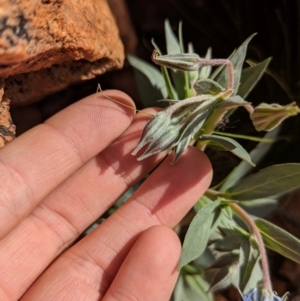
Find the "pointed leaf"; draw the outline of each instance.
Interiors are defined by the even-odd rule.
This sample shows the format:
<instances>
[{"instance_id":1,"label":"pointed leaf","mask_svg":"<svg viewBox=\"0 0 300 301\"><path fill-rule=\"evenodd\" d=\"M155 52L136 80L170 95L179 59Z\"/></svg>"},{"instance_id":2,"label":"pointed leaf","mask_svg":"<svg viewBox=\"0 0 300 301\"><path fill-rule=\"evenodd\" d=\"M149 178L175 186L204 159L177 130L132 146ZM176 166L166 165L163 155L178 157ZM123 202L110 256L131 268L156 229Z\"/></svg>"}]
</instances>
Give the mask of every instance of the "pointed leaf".
<instances>
[{"instance_id":1,"label":"pointed leaf","mask_svg":"<svg viewBox=\"0 0 300 301\"><path fill-rule=\"evenodd\" d=\"M143 154L139 157L138 156L137 160L140 161L153 155L168 149L168 148L172 147L175 141L179 134L180 130L181 129L177 127L179 126L174 126L170 125L158 139L154 141L151 141L148 147Z\"/></svg>"},{"instance_id":2,"label":"pointed leaf","mask_svg":"<svg viewBox=\"0 0 300 301\"><path fill-rule=\"evenodd\" d=\"M166 39L166 43L167 53L170 54L176 54L181 53L179 42L172 29L170 23L168 19L166 19L165 22L164 26Z\"/></svg>"},{"instance_id":3,"label":"pointed leaf","mask_svg":"<svg viewBox=\"0 0 300 301\"><path fill-rule=\"evenodd\" d=\"M174 156L171 164L175 164L178 160L179 158L188 146L191 139L192 138L188 136L183 138L182 138L175 147L174 150Z\"/></svg>"},{"instance_id":4,"label":"pointed leaf","mask_svg":"<svg viewBox=\"0 0 300 301\"><path fill-rule=\"evenodd\" d=\"M245 60L248 44L251 40L256 34L254 34L244 41L244 42L234 53L230 59L233 65L235 71L234 76L234 90L233 94L234 96L237 92L240 82L242 68ZM225 69L223 69L218 77L217 81L221 86L226 87L227 87L229 78L228 71L226 67Z\"/></svg>"},{"instance_id":5,"label":"pointed leaf","mask_svg":"<svg viewBox=\"0 0 300 301\"><path fill-rule=\"evenodd\" d=\"M242 98L246 98L261 78L268 66L272 58L269 58L259 63L252 67L247 68L242 71L241 78L241 83L238 89L238 90L237 94L241 96Z\"/></svg>"},{"instance_id":6,"label":"pointed leaf","mask_svg":"<svg viewBox=\"0 0 300 301\"><path fill-rule=\"evenodd\" d=\"M237 264L231 266L227 266L222 268L215 274L209 290L212 291L214 291L222 289L228 287L232 282L236 275L237 271L238 264L236 263Z\"/></svg>"},{"instance_id":7,"label":"pointed leaf","mask_svg":"<svg viewBox=\"0 0 300 301\"><path fill-rule=\"evenodd\" d=\"M261 219L255 219L255 223L259 229L263 237L265 245L269 248L282 255L285 257L290 259L300 264L300 240L281 228L265 220Z\"/></svg>"},{"instance_id":8,"label":"pointed leaf","mask_svg":"<svg viewBox=\"0 0 300 301\"><path fill-rule=\"evenodd\" d=\"M217 144L226 150L227 150L231 152L238 157L245 161L254 166L253 161L252 163L251 158L247 151L236 141L228 137L213 135L202 135L200 139L198 140L204 140L211 141Z\"/></svg>"},{"instance_id":9,"label":"pointed leaf","mask_svg":"<svg viewBox=\"0 0 300 301\"><path fill-rule=\"evenodd\" d=\"M234 95L236 96L232 96L224 100L217 105L216 108L220 109L224 109L229 110L234 109L241 106L245 107L249 113L251 113L253 112L253 108L250 103L246 101L238 95Z\"/></svg>"},{"instance_id":10,"label":"pointed leaf","mask_svg":"<svg viewBox=\"0 0 300 301\"><path fill-rule=\"evenodd\" d=\"M214 263L208 268L208 270L211 269L222 268L227 266L231 266L235 264L239 261L239 254L233 253L227 253L223 255L216 259Z\"/></svg>"},{"instance_id":11,"label":"pointed leaf","mask_svg":"<svg viewBox=\"0 0 300 301\"><path fill-rule=\"evenodd\" d=\"M188 299L183 299L179 301L193 301L197 300L208 301L213 301L213 297L212 294L207 292L207 291L209 287L208 283L199 275L185 275L184 279L187 285L187 294Z\"/></svg>"},{"instance_id":12,"label":"pointed leaf","mask_svg":"<svg viewBox=\"0 0 300 301\"><path fill-rule=\"evenodd\" d=\"M199 76L200 79L204 79L209 78L210 74L211 74L212 66L205 66L200 69ZM212 57L212 50L210 46L207 50L207 52L205 56L205 59L210 60Z\"/></svg>"},{"instance_id":13,"label":"pointed leaf","mask_svg":"<svg viewBox=\"0 0 300 301\"><path fill-rule=\"evenodd\" d=\"M161 65L161 71L164 81L168 96L172 99L178 99L177 93L176 92L171 82L169 74L167 69L165 66ZM152 45L153 45L155 49L152 55L152 59L155 63L154 56L154 55L158 55L161 56L161 52L160 50L153 39L152 40Z\"/></svg>"},{"instance_id":14,"label":"pointed leaf","mask_svg":"<svg viewBox=\"0 0 300 301\"><path fill-rule=\"evenodd\" d=\"M250 175L242 180L235 186L230 189L227 193L231 198L241 200L251 200L268 197L287 192L293 189L300 187L300 163L289 163L287 164L281 164L275 165L262 169L258 172Z\"/></svg>"},{"instance_id":15,"label":"pointed leaf","mask_svg":"<svg viewBox=\"0 0 300 301\"><path fill-rule=\"evenodd\" d=\"M244 293L248 292L250 289L256 286L257 282L259 282L261 277L261 272L259 258L260 260L259 252L258 250L253 248L249 239L246 239L242 244L240 250L240 277L239 286L240 290ZM256 271L258 267L259 271Z\"/></svg>"},{"instance_id":16,"label":"pointed leaf","mask_svg":"<svg viewBox=\"0 0 300 301\"><path fill-rule=\"evenodd\" d=\"M163 110L158 113L150 119L144 128L141 139L140 140L137 146L133 152L131 154L136 155L138 151L148 143L152 143L160 138L168 127L171 121L170 117L167 111Z\"/></svg>"},{"instance_id":17,"label":"pointed leaf","mask_svg":"<svg viewBox=\"0 0 300 301\"><path fill-rule=\"evenodd\" d=\"M183 267L186 264L200 256L206 248L209 237L212 230L214 226L216 226L213 222L217 220L215 215L221 215L219 210L220 202L221 201L217 200L204 206L196 215L192 221L184 239L183 247L179 265L179 268Z\"/></svg>"},{"instance_id":18,"label":"pointed leaf","mask_svg":"<svg viewBox=\"0 0 300 301\"><path fill-rule=\"evenodd\" d=\"M227 236L220 240L215 243L214 244L214 249L220 251L231 251L237 249L239 249L244 239L244 236L239 233L235 232L233 235Z\"/></svg>"},{"instance_id":19,"label":"pointed leaf","mask_svg":"<svg viewBox=\"0 0 300 301\"><path fill-rule=\"evenodd\" d=\"M219 190L221 192L225 192L228 188L232 187L246 175L254 168L245 162L243 160L230 174L225 180L222 184ZM272 144L265 143L261 142L250 152L251 161L257 164L263 159L266 154L270 149L272 145ZM264 136L264 138L271 139L277 137L280 130L280 126Z\"/></svg>"},{"instance_id":20,"label":"pointed leaf","mask_svg":"<svg viewBox=\"0 0 300 301\"><path fill-rule=\"evenodd\" d=\"M167 98L167 91L165 86L164 79L160 72L155 68L151 65L144 61L132 55L128 55L127 58L131 66L135 67L135 76L140 96L145 107L158 106L157 99Z\"/></svg>"}]
</instances>

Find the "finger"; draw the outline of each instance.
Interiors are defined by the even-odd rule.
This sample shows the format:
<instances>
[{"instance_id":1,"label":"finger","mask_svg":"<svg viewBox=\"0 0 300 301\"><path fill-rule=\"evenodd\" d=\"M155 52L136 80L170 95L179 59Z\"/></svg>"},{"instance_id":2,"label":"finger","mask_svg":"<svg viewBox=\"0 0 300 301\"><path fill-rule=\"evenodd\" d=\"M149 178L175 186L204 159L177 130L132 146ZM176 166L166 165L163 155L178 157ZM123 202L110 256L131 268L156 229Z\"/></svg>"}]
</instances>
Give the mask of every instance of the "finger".
<instances>
[{"instance_id":1,"label":"finger","mask_svg":"<svg viewBox=\"0 0 300 301\"><path fill-rule=\"evenodd\" d=\"M83 166L50 194L35 208L31 214L3 239L0 245L0 291L0 300L5 300L3 291L9 300L18 299L54 259L70 244L93 222L100 216L131 186L141 179L143 175L149 172L165 155L160 154L139 162L131 153L138 142L143 128L150 116L142 113L137 115L128 129L111 145Z\"/></svg>"},{"instance_id":2,"label":"finger","mask_svg":"<svg viewBox=\"0 0 300 301\"><path fill-rule=\"evenodd\" d=\"M161 164L128 201L89 235L80 241L61 256L50 267L35 283L28 292L33 299L42 299L40 293L46 290L50 293L66 291L80 295L83 291L86 295L89 286L89 293L94 294L95 290L99 293L99 298L103 297L137 237L145 230L155 225L165 225L171 227L175 226L207 188L211 179L211 167L206 155L194 148L189 148L175 165L171 165L169 157Z\"/></svg>"},{"instance_id":3,"label":"finger","mask_svg":"<svg viewBox=\"0 0 300 301\"><path fill-rule=\"evenodd\" d=\"M95 94L67 108L45 122L22 135L4 148L0 150L0 189L1 193L0 204L0 239L22 219L31 212L34 207L54 188L82 165L116 139L130 124L135 111L107 99L102 94ZM105 94L131 106L134 106L132 100L123 93L116 91L106 91Z\"/></svg>"},{"instance_id":4,"label":"finger","mask_svg":"<svg viewBox=\"0 0 300 301\"><path fill-rule=\"evenodd\" d=\"M176 234L169 228L162 226L157 226L149 229L142 233L133 246L104 297L102 301L133 301L137 300L144 301L169 301L178 276L178 263L181 247L180 242Z\"/></svg>"}]
</instances>

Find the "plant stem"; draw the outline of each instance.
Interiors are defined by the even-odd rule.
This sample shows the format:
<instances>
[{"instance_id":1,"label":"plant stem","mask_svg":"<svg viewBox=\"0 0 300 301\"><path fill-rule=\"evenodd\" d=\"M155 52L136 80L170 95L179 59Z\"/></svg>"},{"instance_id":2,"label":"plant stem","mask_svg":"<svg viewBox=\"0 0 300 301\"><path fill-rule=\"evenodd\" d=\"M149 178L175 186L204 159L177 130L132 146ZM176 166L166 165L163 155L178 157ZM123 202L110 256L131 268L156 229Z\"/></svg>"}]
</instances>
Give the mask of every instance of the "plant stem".
<instances>
[{"instance_id":1,"label":"plant stem","mask_svg":"<svg viewBox=\"0 0 300 301\"><path fill-rule=\"evenodd\" d=\"M206 196L213 200L214 200L219 196L223 194L213 189L207 189L205 193Z\"/></svg>"},{"instance_id":2,"label":"plant stem","mask_svg":"<svg viewBox=\"0 0 300 301\"><path fill-rule=\"evenodd\" d=\"M263 288L272 293L273 292L270 275L269 270L269 266L266 251L263 240L258 228L253 220L248 214L245 210L235 203L229 203L228 205L237 213L248 226L252 233L255 237L257 239L259 252L260 252L262 269L263 275Z\"/></svg>"},{"instance_id":3,"label":"plant stem","mask_svg":"<svg viewBox=\"0 0 300 301\"><path fill-rule=\"evenodd\" d=\"M222 119L226 111L223 110L215 109L211 115L208 119L204 126L204 131L203 129L202 135L208 135L212 134L212 133ZM207 141L199 141L196 146L199 149L203 151L205 150L207 143ZM197 134L194 136L197 136L198 132Z\"/></svg>"}]
</instances>

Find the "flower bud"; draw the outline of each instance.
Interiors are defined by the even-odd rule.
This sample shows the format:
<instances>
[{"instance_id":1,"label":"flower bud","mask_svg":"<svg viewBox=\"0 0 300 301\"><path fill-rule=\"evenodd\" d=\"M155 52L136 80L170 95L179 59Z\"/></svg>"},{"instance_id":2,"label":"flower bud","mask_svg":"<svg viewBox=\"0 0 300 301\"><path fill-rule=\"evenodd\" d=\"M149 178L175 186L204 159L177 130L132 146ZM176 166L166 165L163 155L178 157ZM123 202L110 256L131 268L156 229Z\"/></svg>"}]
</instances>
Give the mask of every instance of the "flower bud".
<instances>
[{"instance_id":1,"label":"flower bud","mask_svg":"<svg viewBox=\"0 0 300 301\"><path fill-rule=\"evenodd\" d=\"M297 115L300 111L299 107L298 107L294 101L293 103L283 106L276 104L272 104L262 103L254 109L254 112L250 116L254 126L257 131L270 131L276 127L288 117Z\"/></svg>"},{"instance_id":2,"label":"flower bud","mask_svg":"<svg viewBox=\"0 0 300 301\"><path fill-rule=\"evenodd\" d=\"M195 71L199 69L202 65L202 63L201 59L198 54L192 53L182 53L178 54L160 55L155 49L152 55L152 59L154 62L156 64L167 67L172 69L176 69L184 71Z\"/></svg>"},{"instance_id":3,"label":"flower bud","mask_svg":"<svg viewBox=\"0 0 300 301\"><path fill-rule=\"evenodd\" d=\"M171 119L169 113L166 111L162 111L158 113L147 123L147 124L144 129L143 132L141 139L134 151L133 150L132 155L136 155L139 150L144 146L149 143L153 143L153 141L155 141L160 138L160 137L165 131L170 123Z\"/></svg>"}]
</instances>

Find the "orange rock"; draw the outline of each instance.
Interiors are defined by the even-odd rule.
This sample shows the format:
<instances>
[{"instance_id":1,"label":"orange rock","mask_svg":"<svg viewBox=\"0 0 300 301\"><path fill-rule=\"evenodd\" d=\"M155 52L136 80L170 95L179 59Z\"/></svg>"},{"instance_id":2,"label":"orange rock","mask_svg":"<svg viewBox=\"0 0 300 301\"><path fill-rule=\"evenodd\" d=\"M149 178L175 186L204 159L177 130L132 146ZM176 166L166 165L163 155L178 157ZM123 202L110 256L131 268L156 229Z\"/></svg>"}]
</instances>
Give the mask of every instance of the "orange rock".
<instances>
[{"instance_id":1,"label":"orange rock","mask_svg":"<svg viewBox=\"0 0 300 301\"><path fill-rule=\"evenodd\" d=\"M22 104L36 101L46 95L57 91L72 83L91 78L103 73L108 70L122 67L124 58L123 46L120 40L117 27L106 0L43 0L39 1L29 0L1 0L0 13L0 77L5 78L5 97L10 98L13 104Z\"/></svg>"},{"instance_id":2,"label":"orange rock","mask_svg":"<svg viewBox=\"0 0 300 301\"><path fill-rule=\"evenodd\" d=\"M1 88L0 91L0 148L4 146L5 144L9 142L15 138L16 128L13 123L9 112L9 103L10 103L9 99L3 99L3 88Z\"/></svg>"}]
</instances>

